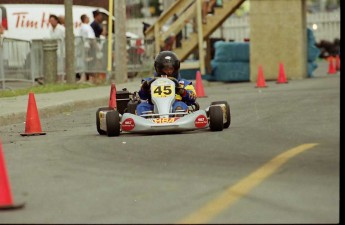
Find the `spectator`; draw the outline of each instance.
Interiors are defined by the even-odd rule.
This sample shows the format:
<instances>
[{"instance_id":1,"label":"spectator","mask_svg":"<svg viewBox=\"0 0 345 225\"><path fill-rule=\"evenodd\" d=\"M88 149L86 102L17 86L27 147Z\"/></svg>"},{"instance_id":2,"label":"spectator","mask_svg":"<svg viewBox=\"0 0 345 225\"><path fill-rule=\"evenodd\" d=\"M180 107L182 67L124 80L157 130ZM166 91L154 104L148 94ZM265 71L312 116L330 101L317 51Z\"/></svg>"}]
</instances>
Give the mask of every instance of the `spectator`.
<instances>
[{"instance_id":1,"label":"spectator","mask_svg":"<svg viewBox=\"0 0 345 225\"><path fill-rule=\"evenodd\" d=\"M164 46L161 47L161 51L172 51L174 43L175 43L176 48L181 47L182 34L182 30L175 35L175 33L171 33L164 41ZM162 32L164 32L168 31L169 28L178 18L177 14L175 13L172 18L171 21L162 26Z\"/></svg>"},{"instance_id":2,"label":"spectator","mask_svg":"<svg viewBox=\"0 0 345 225\"><path fill-rule=\"evenodd\" d=\"M80 18L82 23L81 25L80 32L80 36L82 37L84 45L85 54L82 63L86 62L87 63L92 60L92 57L88 57L91 55L91 46L96 45L95 40L95 35L94 31L90 25L89 23L90 21L89 17L85 14L83 14ZM84 82L89 79L90 74L87 74L83 72L82 74L81 72L80 78L78 82ZM82 67L85 68L85 65Z\"/></svg>"},{"instance_id":3,"label":"spectator","mask_svg":"<svg viewBox=\"0 0 345 225\"><path fill-rule=\"evenodd\" d=\"M59 15L61 16L58 16L58 20L59 24L60 24L64 26L65 26L65 17L63 15Z\"/></svg>"},{"instance_id":4,"label":"spectator","mask_svg":"<svg viewBox=\"0 0 345 225\"><path fill-rule=\"evenodd\" d=\"M326 40L322 40L318 43L316 43L316 48L317 46L320 50L320 53L319 58L325 58L325 59L329 57L330 56L335 56L339 54L340 54L340 39L336 38L333 42Z\"/></svg>"},{"instance_id":5,"label":"spectator","mask_svg":"<svg viewBox=\"0 0 345 225\"><path fill-rule=\"evenodd\" d=\"M146 31L151 25L145 22L142 22L143 26L143 35L146 36L145 33Z\"/></svg>"},{"instance_id":6,"label":"spectator","mask_svg":"<svg viewBox=\"0 0 345 225\"><path fill-rule=\"evenodd\" d=\"M58 60L57 64L58 76L58 81L60 82L64 82L64 62L65 50L64 46L65 36L65 27L59 23L59 20L57 16L53 14L52 13L49 17L49 22L51 26L50 29L50 38L59 40L58 41L58 47L57 54Z\"/></svg>"},{"instance_id":7,"label":"spectator","mask_svg":"<svg viewBox=\"0 0 345 225\"><path fill-rule=\"evenodd\" d=\"M85 14L84 13L81 17L82 24L80 30L80 36L84 37L85 38L95 38L95 33L93 29L90 25L89 23L90 21L89 17Z\"/></svg>"},{"instance_id":8,"label":"spectator","mask_svg":"<svg viewBox=\"0 0 345 225\"><path fill-rule=\"evenodd\" d=\"M202 5L202 23L206 24L207 22L206 18L207 14L214 14L214 7L216 3L216 0L203 0Z\"/></svg>"},{"instance_id":9,"label":"spectator","mask_svg":"<svg viewBox=\"0 0 345 225\"><path fill-rule=\"evenodd\" d=\"M94 10L96 11L93 11L94 20L91 24L91 26L94 32L96 38L100 38L100 36L103 32L103 27L102 25L103 17L100 11L98 10Z\"/></svg>"}]
</instances>

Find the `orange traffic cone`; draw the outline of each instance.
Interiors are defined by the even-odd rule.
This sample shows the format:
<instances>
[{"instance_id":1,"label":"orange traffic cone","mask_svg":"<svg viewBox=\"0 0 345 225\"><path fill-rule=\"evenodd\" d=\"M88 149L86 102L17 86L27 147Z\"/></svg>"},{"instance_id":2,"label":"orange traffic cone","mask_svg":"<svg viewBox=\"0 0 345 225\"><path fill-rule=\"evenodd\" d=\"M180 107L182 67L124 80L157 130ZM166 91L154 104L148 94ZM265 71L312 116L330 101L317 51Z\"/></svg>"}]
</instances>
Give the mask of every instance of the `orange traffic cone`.
<instances>
[{"instance_id":1,"label":"orange traffic cone","mask_svg":"<svg viewBox=\"0 0 345 225\"><path fill-rule=\"evenodd\" d=\"M258 71L258 76L257 81L256 88L267 87L266 84L263 72L262 66L260 64Z\"/></svg>"},{"instance_id":2,"label":"orange traffic cone","mask_svg":"<svg viewBox=\"0 0 345 225\"><path fill-rule=\"evenodd\" d=\"M116 88L114 82L113 84L112 82L111 87L109 102L109 108L112 108L113 109L117 107L116 98Z\"/></svg>"},{"instance_id":3,"label":"orange traffic cone","mask_svg":"<svg viewBox=\"0 0 345 225\"><path fill-rule=\"evenodd\" d=\"M200 71L197 71L196 76L196 83L195 81L196 85L195 83L196 90L196 94L198 98L204 97L208 97L206 96L205 95L204 90L202 82L201 74Z\"/></svg>"},{"instance_id":4,"label":"orange traffic cone","mask_svg":"<svg viewBox=\"0 0 345 225\"><path fill-rule=\"evenodd\" d=\"M30 92L29 95L27 111L26 118L25 133L21 133L20 135L25 136L42 135L45 135L46 133L42 131L39 117L35 99L34 94L33 92Z\"/></svg>"},{"instance_id":5,"label":"orange traffic cone","mask_svg":"<svg viewBox=\"0 0 345 225\"><path fill-rule=\"evenodd\" d=\"M336 70L334 64L334 60L333 56L332 56L328 58L329 64L328 74L335 74L336 72Z\"/></svg>"},{"instance_id":6,"label":"orange traffic cone","mask_svg":"<svg viewBox=\"0 0 345 225\"><path fill-rule=\"evenodd\" d=\"M341 62L340 64L340 59L339 55L336 55L336 59L335 66L337 71L340 71L340 66Z\"/></svg>"},{"instance_id":7,"label":"orange traffic cone","mask_svg":"<svg viewBox=\"0 0 345 225\"><path fill-rule=\"evenodd\" d=\"M5 164L5 159L3 153L1 139L0 142L0 210L18 209L23 207L25 203L18 204L14 204L11 192L10 185L7 174L7 172Z\"/></svg>"},{"instance_id":8,"label":"orange traffic cone","mask_svg":"<svg viewBox=\"0 0 345 225\"><path fill-rule=\"evenodd\" d=\"M279 71L279 75L277 81L278 84L283 83L288 83L288 82L285 75L284 67L283 63L280 63Z\"/></svg>"}]
</instances>

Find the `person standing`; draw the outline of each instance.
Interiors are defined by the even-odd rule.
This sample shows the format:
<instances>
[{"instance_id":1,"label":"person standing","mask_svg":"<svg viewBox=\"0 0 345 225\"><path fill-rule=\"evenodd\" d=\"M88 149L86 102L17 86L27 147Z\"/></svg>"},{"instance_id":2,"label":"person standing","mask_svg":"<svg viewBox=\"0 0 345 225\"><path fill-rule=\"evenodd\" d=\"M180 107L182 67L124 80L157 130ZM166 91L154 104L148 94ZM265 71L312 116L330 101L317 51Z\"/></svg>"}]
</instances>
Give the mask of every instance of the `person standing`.
<instances>
[{"instance_id":1,"label":"person standing","mask_svg":"<svg viewBox=\"0 0 345 225\"><path fill-rule=\"evenodd\" d=\"M95 34L93 29L90 25L89 23L90 21L89 17L85 14L83 14L80 19L81 19L82 24L80 30L80 36L82 37L84 45L85 55L85 59L83 59L83 63L87 63L83 65L86 70L86 66L88 62L89 62L92 57L91 56L91 52L90 50L92 46L96 45L95 40ZM84 82L89 79L90 74L84 72L82 74L81 72L80 80L77 82Z\"/></svg>"},{"instance_id":2,"label":"person standing","mask_svg":"<svg viewBox=\"0 0 345 225\"><path fill-rule=\"evenodd\" d=\"M95 33L93 29L90 25L89 22L90 22L90 18L85 14L84 13L81 17L81 22L82 22L80 30L80 36L84 37L85 38L96 38Z\"/></svg>"},{"instance_id":3,"label":"person standing","mask_svg":"<svg viewBox=\"0 0 345 225\"><path fill-rule=\"evenodd\" d=\"M93 29L97 40L97 44L95 45L90 46L95 49L91 50L93 51L95 57L93 57L94 59L93 66L95 70L102 70L103 64L101 59L103 58L104 52L104 48L105 38L106 28L104 28L102 23L103 21L103 17L102 13L98 10L94 10L96 11L93 11L94 20L90 25ZM96 76L90 76L90 80L95 80L90 82L95 82L98 78L99 74L94 75ZM103 62L105 62L104 59Z\"/></svg>"},{"instance_id":4,"label":"person standing","mask_svg":"<svg viewBox=\"0 0 345 225\"><path fill-rule=\"evenodd\" d=\"M94 10L96 11L93 11L94 20L91 24L90 26L91 26L94 32L96 38L100 38L100 36L103 32L102 21L103 21L103 17L100 11L98 10Z\"/></svg>"},{"instance_id":5,"label":"person standing","mask_svg":"<svg viewBox=\"0 0 345 225\"><path fill-rule=\"evenodd\" d=\"M65 53L65 49L64 45L65 41L65 27L59 23L59 20L57 16L53 14L52 13L49 17L49 22L51 26L50 29L50 38L59 40L58 41L58 48L57 53L58 63L57 61L58 81L60 82L64 82L64 78L65 70L64 65Z\"/></svg>"}]
</instances>

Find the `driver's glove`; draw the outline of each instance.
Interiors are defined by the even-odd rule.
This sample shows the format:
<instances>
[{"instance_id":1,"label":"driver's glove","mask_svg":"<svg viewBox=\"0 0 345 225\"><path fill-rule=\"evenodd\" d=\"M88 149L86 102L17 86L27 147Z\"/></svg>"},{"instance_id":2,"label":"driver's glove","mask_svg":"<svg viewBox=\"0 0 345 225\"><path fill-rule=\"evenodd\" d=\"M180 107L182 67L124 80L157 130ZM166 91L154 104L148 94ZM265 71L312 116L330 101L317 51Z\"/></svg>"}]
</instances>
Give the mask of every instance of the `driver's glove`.
<instances>
[{"instance_id":1,"label":"driver's glove","mask_svg":"<svg viewBox=\"0 0 345 225\"><path fill-rule=\"evenodd\" d=\"M196 94L191 91L187 92L189 93L189 98L192 100L196 100L197 97Z\"/></svg>"},{"instance_id":2,"label":"driver's glove","mask_svg":"<svg viewBox=\"0 0 345 225\"><path fill-rule=\"evenodd\" d=\"M187 94L187 91L183 88L180 87L176 88L176 94L177 94L183 97Z\"/></svg>"}]
</instances>

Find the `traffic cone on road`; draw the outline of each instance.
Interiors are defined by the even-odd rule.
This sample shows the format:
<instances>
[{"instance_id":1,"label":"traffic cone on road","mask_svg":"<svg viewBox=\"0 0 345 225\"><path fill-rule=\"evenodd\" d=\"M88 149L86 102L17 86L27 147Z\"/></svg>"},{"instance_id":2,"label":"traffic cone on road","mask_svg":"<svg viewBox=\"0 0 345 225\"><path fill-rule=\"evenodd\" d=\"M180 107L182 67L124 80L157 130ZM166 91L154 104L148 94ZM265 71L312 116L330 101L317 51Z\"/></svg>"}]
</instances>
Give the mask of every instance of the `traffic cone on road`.
<instances>
[{"instance_id":1,"label":"traffic cone on road","mask_svg":"<svg viewBox=\"0 0 345 225\"><path fill-rule=\"evenodd\" d=\"M262 66L260 65L259 64L258 73L256 88L268 87L266 85L266 84L263 72Z\"/></svg>"},{"instance_id":2,"label":"traffic cone on road","mask_svg":"<svg viewBox=\"0 0 345 225\"><path fill-rule=\"evenodd\" d=\"M288 82L285 75L284 67L283 63L280 63L279 69L279 73L277 81L278 84L283 83L288 83Z\"/></svg>"},{"instance_id":3,"label":"traffic cone on road","mask_svg":"<svg viewBox=\"0 0 345 225\"><path fill-rule=\"evenodd\" d=\"M25 129L25 133L21 133L20 135L25 136L44 135L47 133L43 132L42 131L40 121L37 108L35 99L34 94L33 92L30 92L29 95L27 110L26 119Z\"/></svg>"},{"instance_id":4,"label":"traffic cone on road","mask_svg":"<svg viewBox=\"0 0 345 225\"><path fill-rule=\"evenodd\" d=\"M196 88L196 94L198 98L203 97L208 97L206 96L205 95L204 90L202 82L201 74L200 71L197 71L196 76L195 86Z\"/></svg>"},{"instance_id":5,"label":"traffic cone on road","mask_svg":"<svg viewBox=\"0 0 345 225\"><path fill-rule=\"evenodd\" d=\"M11 192L11 190L6 168L4 155L3 153L1 139L0 142L0 210L18 209L23 207L25 203L18 204L14 204Z\"/></svg>"},{"instance_id":6,"label":"traffic cone on road","mask_svg":"<svg viewBox=\"0 0 345 225\"><path fill-rule=\"evenodd\" d=\"M340 71L340 66L341 62L340 64L340 59L339 55L336 55L335 61L336 59L335 64L335 66L337 71Z\"/></svg>"},{"instance_id":7,"label":"traffic cone on road","mask_svg":"<svg viewBox=\"0 0 345 225\"><path fill-rule=\"evenodd\" d=\"M111 87L109 102L109 108L115 109L117 107L116 98L116 87L114 83L113 84L112 82Z\"/></svg>"},{"instance_id":8,"label":"traffic cone on road","mask_svg":"<svg viewBox=\"0 0 345 225\"><path fill-rule=\"evenodd\" d=\"M334 60L333 56L331 56L328 58L329 64L328 74L335 74L336 72L335 65L334 64Z\"/></svg>"}]
</instances>

